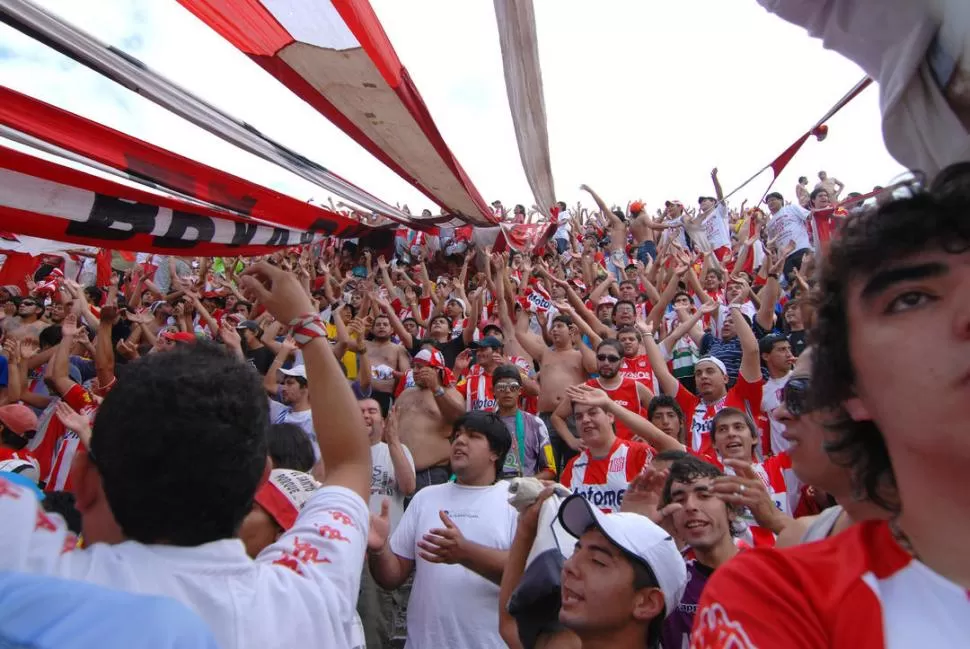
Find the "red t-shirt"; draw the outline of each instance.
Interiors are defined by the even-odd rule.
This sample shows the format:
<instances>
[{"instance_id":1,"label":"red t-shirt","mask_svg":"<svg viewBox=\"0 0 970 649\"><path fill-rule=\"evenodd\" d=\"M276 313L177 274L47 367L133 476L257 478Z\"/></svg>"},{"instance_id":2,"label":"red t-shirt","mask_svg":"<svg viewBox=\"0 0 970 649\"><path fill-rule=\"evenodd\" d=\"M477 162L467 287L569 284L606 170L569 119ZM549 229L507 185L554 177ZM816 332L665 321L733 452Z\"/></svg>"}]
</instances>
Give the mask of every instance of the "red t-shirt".
<instances>
[{"instance_id":1,"label":"red t-shirt","mask_svg":"<svg viewBox=\"0 0 970 649\"><path fill-rule=\"evenodd\" d=\"M893 538L886 521L860 522L834 538L782 550L756 549L739 555L717 569L706 585L695 618L690 647L694 649L752 649L756 647L783 647L787 649L827 649L831 647L850 647L854 649L883 649L910 647L965 647L970 637L970 592L937 574L905 552Z\"/></svg>"},{"instance_id":2,"label":"red t-shirt","mask_svg":"<svg viewBox=\"0 0 970 649\"><path fill-rule=\"evenodd\" d=\"M606 512L618 511L622 503L623 496L630 482L651 460L653 456L652 450L648 445L623 439L617 437L606 456L601 458L593 458L587 449L569 460L561 475L561 483L576 493L582 494L589 502Z\"/></svg>"},{"instance_id":3,"label":"red t-shirt","mask_svg":"<svg viewBox=\"0 0 970 649\"><path fill-rule=\"evenodd\" d=\"M713 419L717 412L726 407L733 407L747 413L756 423L761 415L761 408L763 380L759 378L756 383L751 383L739 374L737 382L720 401L712 404L706 404L696 395L687 390L682 384L678 384L678 391L675 398L683 411L688 421L686 444L689 451L702 455L707 455L713 451L710 435L713 423Z\"/></svg>"},{"instance_id":4,"label":"red t-shirt","mask_svg":"<svg viewBox=\"0 0 970 649\"><path fill-rule=\"evenodd\" d=\"M634 380L642 384L655 394L659 393L659 388L648 356L644 354L630 358L624 357L619 371L620 375Z\"/></svg>"},{"instance_id":5,"label":"red t-shirt","mask_svg":"<svg viewBox=\"0 0 970 649\"><path fill-rule=\"evenodd\" d=\"M637 382L628 378L623 378L619 386L611 390L606 388L597 377L587 380L586 385L601 389L608 394L611 400L619 404L631 412L642 416L645 406L641 402L637 387ZM614 424L617 437L628 441L634 437L633 432L623 423L616 418Z\"/></svg>"}]
</instances>

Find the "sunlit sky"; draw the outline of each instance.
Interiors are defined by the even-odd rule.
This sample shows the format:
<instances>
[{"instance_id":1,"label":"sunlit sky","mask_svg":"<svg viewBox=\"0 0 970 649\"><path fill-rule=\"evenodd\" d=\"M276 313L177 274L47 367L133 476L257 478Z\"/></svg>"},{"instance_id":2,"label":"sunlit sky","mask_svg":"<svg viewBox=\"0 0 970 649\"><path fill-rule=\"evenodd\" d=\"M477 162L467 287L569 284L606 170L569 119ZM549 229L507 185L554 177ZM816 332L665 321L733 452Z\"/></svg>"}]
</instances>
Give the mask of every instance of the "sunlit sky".
<instances>
[{"instance_id":1,"label":"sunlit sky","mask_svg":"<svg viewBox=\"0 0 970 649\"><path fill-rule=\"evenodd\" d=\"M774 158L804 132L864 75L858 67L761 9L754 0L682 0L678 2L535 0L553 171L558 197L570 204L591 202L577 187L588 183L612 204L642 198L652 210L673 197L689 203L710 192L709 170L718 166L725 190L730 190ZM161 74L390 203L407 203L412 211L435 206L173 0L36 0L39 4L99 38L130 53ZM507 102L493 6L491 0L371 0L399 56L411 74L443 136L487 202L500 198L506 205L534 203L522 171ZM303 199L326 200L328 192L241 151L6 26L0 25L0 83L163 147ZM792 199L797 176L806 175L814 183L821 168L845 182L848 191L865 192L886 183L904 169L887 154L881 139L877 89L872 86L831 121L829 136L822 144L811 138L774 187ZM737 197L760 199L770 179L766 173Z\"/></svg>"}]
</instances>

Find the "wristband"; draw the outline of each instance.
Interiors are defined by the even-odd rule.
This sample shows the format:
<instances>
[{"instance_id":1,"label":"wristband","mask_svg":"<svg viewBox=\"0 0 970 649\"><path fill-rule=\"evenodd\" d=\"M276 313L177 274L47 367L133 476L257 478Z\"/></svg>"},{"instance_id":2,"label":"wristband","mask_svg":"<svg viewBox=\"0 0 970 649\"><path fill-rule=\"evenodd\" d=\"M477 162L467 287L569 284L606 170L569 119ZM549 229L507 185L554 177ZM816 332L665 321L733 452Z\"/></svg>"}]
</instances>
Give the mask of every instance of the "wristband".
<instances>
[{"instance_id":1,"label":"wristband","mask_svg":"<svg viewBox=\"0 0 970 649\"><path fill-rule=\"evenodd\" d=\"M297 317L288 322L290 329L289 334L297 344L301 348L314 339L320 337L327 338L326 328L324 323L319 314L313 313L309 313Z\"/></svg>"}]
</instances>

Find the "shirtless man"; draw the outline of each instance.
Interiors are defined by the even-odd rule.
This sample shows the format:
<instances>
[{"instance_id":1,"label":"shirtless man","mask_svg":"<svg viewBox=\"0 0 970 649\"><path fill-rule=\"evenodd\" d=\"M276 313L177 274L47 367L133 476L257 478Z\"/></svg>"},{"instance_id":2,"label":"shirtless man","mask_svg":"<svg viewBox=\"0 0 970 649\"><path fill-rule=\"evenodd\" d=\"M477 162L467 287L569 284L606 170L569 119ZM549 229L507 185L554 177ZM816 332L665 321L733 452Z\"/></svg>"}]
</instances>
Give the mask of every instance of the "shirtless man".
<instances>
[{"instance_id":1,"label":"shirtless man","mask_svg":"<svg viewBox=\"0 0 970 649\"><path fill-rule=\"evenodd\" d=\"M565 466L565 461L577 454L581 447L581 440L576 436L574 419L570 415L564 437L553 426L551 416L565 396L566 388L586 382L588 374L596 372L596 359L591 349L580 343L577 348L573 341L574 333L578 339L578 329L569 316L561 315L555 317L549 332L553 345L550 350L541 339L529 331L529 315L522 311L516 324L515 334L519 344L540 364L540 371L538 405L539 415L550 432L550 439L556 458L556 466Z\"/></svg>"},{"instance_id":2,"label":"shirtless man","mask_svg":"<svg viewBox=\"0 0 970 649\"><path fill-rule=\"evenodd\" d=\"M3 322L11 321L7 327L7 334L11 337L17 339L38 339L41 330L47 327L51 323L41 320L44 309L35 297L29 295L20 302L18 309L18 319L7 319Z\"/></svg>"},{"instance_id":3,"label":"shirtless man","mask_svg":"<svg viewBox=\"0 0 970 649\"><path fill-rule=\"evenodd\" d=\"M384 417L388 413L397 379L396 377L410 369L409 356L405 346L390 341L392 330L391 321L387 315L379 314L374 319L371 331L373 340L366 342L368 354L372 369L372 397L380 404Z\"/></svg>"},{"instance_id":4,"label":"shirtless man","mask_svg":"<svg viewBox=\"0 0 970 649\"><path fill-rule=\"evenodd\" d=\"M452 423L465 413L465 401L453 386L444 386L443 378L446 367L441 352L426 347L414 357L414 387L406 388L397 399L395 405L398 412L401 442L412 451L416 475L416 491L433 484L442 484L448 481L450 474L449 463L451 448Z\"/></svg>"},{"instance_id":5,"label":"shirtless man","mask_svg":"<svg viewBox=\"0 0 970 649\"><path fill-rule=\"evenodd\" d=\"M844 184L835 177L829 177L826 172L823 170L818 172L819 183L815 187L815 189L824 188L833 201L837 201L841 193L844 189Z\"/></svg>"},{"instance_id":6,"label":"shirtless man","mask_svg":"<svg viewBox=\"0 0 970 649\"><path fill-rule=\"evenodd\" d=\"M626 254L627 232L627 225L625 221L612 212L600 196L588 186L584 184L580 186L580 190L589 193L597 205L603 217L607 220L608 234L610 242L608 250L607 265L608 270L619 282L624 278L623 273L629 261Z\"/></svg>"}]
</instances>

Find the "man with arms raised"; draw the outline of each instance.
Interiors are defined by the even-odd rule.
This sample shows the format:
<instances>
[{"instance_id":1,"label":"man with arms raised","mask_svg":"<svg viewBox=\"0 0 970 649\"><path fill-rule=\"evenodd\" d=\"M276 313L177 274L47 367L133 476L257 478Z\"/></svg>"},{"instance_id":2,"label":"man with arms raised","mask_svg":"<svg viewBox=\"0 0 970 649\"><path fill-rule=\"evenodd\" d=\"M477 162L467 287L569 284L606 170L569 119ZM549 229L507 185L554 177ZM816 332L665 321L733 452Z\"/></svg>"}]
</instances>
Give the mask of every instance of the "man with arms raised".
<instances>
[{"instance_id":1,"label":"man with arms raised","mask_svg":"<svg viewBox=\"0 0 970 649\"><path fill-rule=\"evenodd\" d=\"M344 648L351 645L354 605L367 538L370 454L353 394L327 342L324 326L297 278L265 262L248 269L242 281L245 292L266 307L279 321L292 323L306 364L319 446L327 463L327 484L308 499L291 529L252 560L236 534L271 466L267 454L267 404L258 376L244 363L221 349L203 343L145 357L127 365L125 374L101 405L90 441L90 455L81 452L75 460L75 489L87 549L80 549L60 518L45 515L32 495L0 477L0 568L73 578L132 592L168 596L188 605L205 620L222 649L298 645L313 637Z\"/></svg>"},{"instance_id":2,"label":"man with arms raised","mask_svg":"<svg viewBox=\"0 0 970 649\"><path fill-rule=\"evenodd\" d=\"M446 482L450 475L448 466L452 425L465 411L464 399L449 383L450 372L446 368L443 354L430 346L418 352L413 361L414 365L413 374L414 386L402 390L394 406L398 409L399 427L403 442L412 452L416 472L417 490L427 486Z\"/></svg>"},{"instance_id":3,"label":"man with arms raised","mask_svg":"<svg viewBox=\"0 0 970 649\"><path fill-rule=\"evenodd\" d=\"M970 165L963 163L943 170L930 188L908 187L907 198L894 199L877 210L850 215L823 260L816 328L817 354L813 370L811 401L835 437L826 447L835 461L852 468L854 488L893 513L891 521L867 521L853 526L835 538L784 550L760 550L738 558L709 582L696 620L693 641L696 647L736 647L741 636L751 646L783 646L797 649L839 646L863 648L964 646L970 634L967 593L970 588L970 566L965 545L970 536L970 407L967 360L970 349L970 239L966 227Z\"/></svg>"},{"instance_id":4,"label":"man with arms raised","mask_svg":"<svg viewBox=\"0 0 970 649\"><path fill-rule=\"evenodd\" d=\"M495 413L475 411L461 417L454 425L451 446L451 466L457 482L432 486L419 491L409 505L397 529L389 539L389 523L385 514L372 518L368 547L370 569L378 584L389 590L401 586L413 571L414 579L408 608L407 645L413 647L446 647L456 649L504 649L498 623L498 586L515 530L516 512L508 503L508 483L498 479L512 441L505 426Z\"/></svg>"},{"instance_id":5,"label":"man with arms raised","mask_svg":"<svg viewBox=\"0 0 970 649\"><path fill-rule=\"evenodd\" d=\"M372 395L381 405L382 413L386 414L389 410L396 382L396 377L410 369L410 362L407 350L403 345L391 342L392 329L389 315L379 314L374 319L371 330L372 340L367 341L367 351L372 370Z\"/></svg>"}]
</instances>

